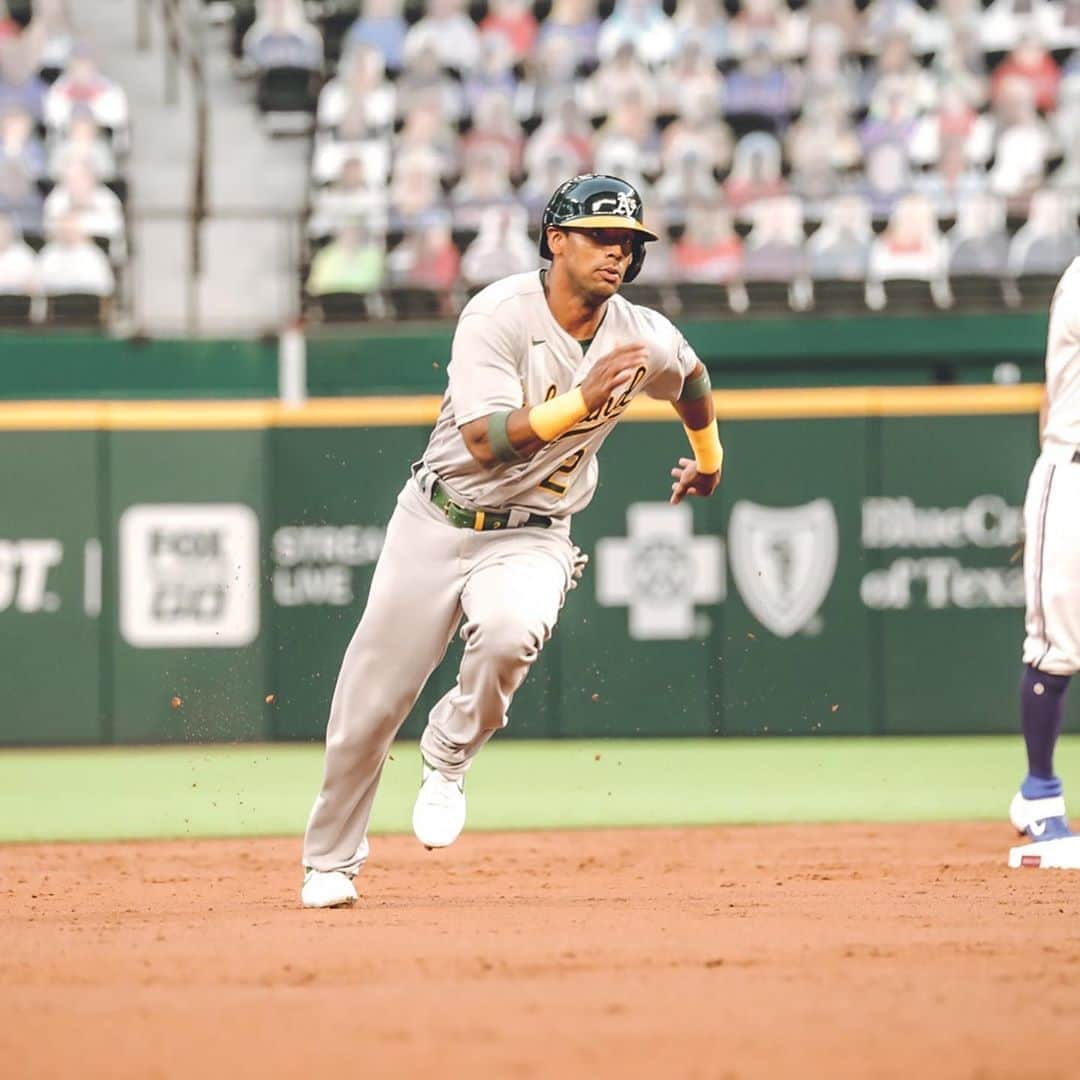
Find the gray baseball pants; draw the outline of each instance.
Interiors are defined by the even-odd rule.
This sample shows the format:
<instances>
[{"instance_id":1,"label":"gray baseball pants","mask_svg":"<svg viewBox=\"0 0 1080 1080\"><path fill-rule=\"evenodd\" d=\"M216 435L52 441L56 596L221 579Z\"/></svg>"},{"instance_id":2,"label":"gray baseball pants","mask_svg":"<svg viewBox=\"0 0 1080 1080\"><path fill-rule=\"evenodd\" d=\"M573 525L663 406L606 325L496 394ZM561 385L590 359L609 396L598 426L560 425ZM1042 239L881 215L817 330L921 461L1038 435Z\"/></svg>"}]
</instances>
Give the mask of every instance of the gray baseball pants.
<instances>
[{"instance_id":1,"label":"gray baseball pants","mask_svg":"<svg viewBox=\"0 0 1080 1080\"><path fill-rule=\"evenodd\" d=\"M477 753L494 732L506 724L509 702L554 629L573 569L568 521L556 521L549 528L526 527L480 532L451 526L413 478L399 494L372 581L364 613L345 654L332 700L327 731L323 783L310 815L304 841L303 864L318 870L356 873L368 855L367 830L378 782L393 740L460 624L465 647L456 685L432 708L420 745L425 760L448 776L463 776Z\"/></svg>"}]
</instances>

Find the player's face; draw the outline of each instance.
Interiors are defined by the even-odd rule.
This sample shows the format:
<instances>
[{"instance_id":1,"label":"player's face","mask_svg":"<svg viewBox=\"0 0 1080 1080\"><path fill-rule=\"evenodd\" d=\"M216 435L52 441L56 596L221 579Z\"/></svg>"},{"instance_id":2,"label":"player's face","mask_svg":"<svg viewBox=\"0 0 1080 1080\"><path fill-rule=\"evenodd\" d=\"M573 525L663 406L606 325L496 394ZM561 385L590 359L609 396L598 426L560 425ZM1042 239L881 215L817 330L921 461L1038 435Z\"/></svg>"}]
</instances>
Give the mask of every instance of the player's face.
<instances>
[{"instance_id":1,"label":"player's face","mask_svg":"<svg viewBox=\"0 0 1080 1080\"><path fill-rule=\"evenodd\" d=\"M634 253L635 234L630 229L572 228L558 231L558 237L552 246L553 253L562 259L566 274L577 289L592 303L600 303L615 293L621 285Z\"/></svg>"}]
</instances>

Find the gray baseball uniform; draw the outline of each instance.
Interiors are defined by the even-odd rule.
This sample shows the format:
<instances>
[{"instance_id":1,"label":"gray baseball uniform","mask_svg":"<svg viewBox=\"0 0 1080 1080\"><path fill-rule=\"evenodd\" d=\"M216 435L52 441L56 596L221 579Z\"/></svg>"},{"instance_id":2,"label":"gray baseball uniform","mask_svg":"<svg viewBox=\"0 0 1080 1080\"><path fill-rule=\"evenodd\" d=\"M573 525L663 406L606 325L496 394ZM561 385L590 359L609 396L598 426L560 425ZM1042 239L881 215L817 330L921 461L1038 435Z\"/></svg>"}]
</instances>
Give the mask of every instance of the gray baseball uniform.
<instances>
[{"instance_id":1,"label":"gray baseball uniform","mask_svg":"<svg viewBox=\"0 0 1080 1080\"><path fill-rule=\"evenodd\" d=\"M1024 508L1025 527L1026 635L1023 654L1024 662L1050 674L1070 675L1080 671L1080 259L1075 259L1061 279L1051 305L1046 358L1046 415L1041 453L1031 473Z\"/></svg>"},{"instance_id":2,"label":"gray baseball uniform","mask_svg":"<svg viewBox=\"0 0 1080 1080\"><path fill-rule=\"evenodd\" d=\"M602 323L587 351L563 330L549 310L540 275L535 271L503 279L477 294L462 312L454 337L447 392L425 453L398 498L362 617L344 657L330 710L323 785L310 816L304 844L304 865L318 870L355 872L368 856L367 828L379 777L393 739L460 625L465 648L456 684L432 709L420 745L426 761L448 776L462 776L483 744L506 723L510 700L553 631L571 577L570 517L590 502L597 480L596 450L637 393L675 402L699 359L677 329L663 316L615 296L609 300ZM533 405L580 385L596 359L625 343L645 342L649 360L602 407L524 462L483 467L474 460L458 430L464 424L498 411ZM495 525L477 513L473 529L456 527L431 497L438 492L469 511L509 514Z\"/></svg>"}]
</instances>

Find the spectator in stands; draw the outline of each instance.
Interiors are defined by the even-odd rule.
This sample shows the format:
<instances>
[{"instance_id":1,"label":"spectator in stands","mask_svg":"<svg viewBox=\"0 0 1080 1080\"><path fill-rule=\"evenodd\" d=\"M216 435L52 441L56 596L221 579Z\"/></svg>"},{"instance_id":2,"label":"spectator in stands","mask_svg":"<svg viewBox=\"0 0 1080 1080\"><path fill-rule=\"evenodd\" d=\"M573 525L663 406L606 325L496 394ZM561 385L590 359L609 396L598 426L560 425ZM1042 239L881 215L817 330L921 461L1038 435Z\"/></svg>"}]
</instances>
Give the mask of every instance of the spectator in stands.
<instances>
[{"instance_id":1,"label":"spectator in stands","mask_svg":"<svg viewBox=\"0 0 1080 1080\"><path fill-rule=\"evenodd\" d=\"M993 148L994 161L989 174L990 189L1021 206L1042 181L1047 161L1053 150L1053 138L1047 125L1037 113L1034 102L1034 87L1025 79L1011 76L1000 84L994 100L995 134Z\"/></svg>"},{"instance_id":2,"label":"spectator in stands","mask_svg":"<svg viewBox=\"0 0 1080 1080\"><path fill-rule=\"evenodd\" d=\"M339 178L334 184L316 193L313 199L312 214L309 224L309 236L326 237L337 233L348 221L359 219L368 222L375 231L386 231L387 197L383 176L373 178L366 172L363 157L351 156L345 159Z\"/></svg>"},{"instance_id":3,"label":"spectator in stands","mask_svg":"<svg viewBox=\"0 0 1080 1080\"><path fill-rule=\"evenodd\" d=\"M114 276L108 260L98 246L89 240L81 227L78 213L67 213L56 220L49 242L44 246L37 260L37 272L41 290L47 296L67 294L86 294L108 297L113 294L115 286Z\"/></svg>"},{"instance_id":4,"label":"spectator in stands","mask_svg":"<svg viewBox=\"0 0 1080 1080\"><path fill-rule=\"evenodd\" d=\"M624 43L632 45L641 61L655 69L670 59L674 53L676 42L675 30L659 0L616 0L613 13L601 26L597 47L601 61L609 60Z\"/></svg>"},{"instance_id":5,"label":"spectator in stands","mask_svg":"<svg viewBox=\"0 0 1080 1080\"><path fill-rule=\"evenodd\" d=\"M977 194L958 204L956 223L946 236L949 248L949 276L974 275L996 276L1004 273L1007 265L1009 244L1004 206L1001 200L989 194Z\"/></svg>"},{"instance_id":6,"label":"spectator in stands","mask_svg":"<svg viewBox=\"0 0 1080 1080\"><path fill-rule=\"evenodd\" d=\"M653 119L640 93L631 91L615 102L605 122L595 134L594 151L597 172L619 175L614 169L614 161L633 163L630 171L638 175L655 176L660 170L660 141Z\"/></svg>"},{"instance_id":7,"label":"spectator in stands","mask_svg":"<svg viewBox=\"0 0 1080 1080\"><path fill-rule=\"evenodd\" d=\"M683 157L692 155L705 162L708 168L718 174L727 172L730 167L734 144L734 139L731 130L721 118L718 99L705 89L687 99L683 106L682 114L664 129L661 136L661 159L664 172L675 169Z\"/></svg>"},{"instance_id":8,"label":"spectator in stands","mask_svg":"<svg viewBox=\"0 0 1080 1080\"><path fill-rule=\"evenodd\" d=\"M407 66L422 49L433 48L442 67L463 73L473 70L478 63L480 46L479 33L476 26L465 11L465 0L431 0L427 5L427 13L407 31L405 43L405 58Z\"/></svg>"},{"instance_id":9,"label":"spectator in stands","mask_svg":"<svg viewBox=\"0 0 1080 1080\"><path fill-rule=\"evenodd\" d=\"M1010 50L1017 44L1023 32L1033 24L1038 25L1042 20L1041 13L1043 9L1057 4L1061 0L1052 0L1051 4L1043 0L994 0L980 15L980 28L983 48L989 52L1001 52Z\"/></svg>"},{"instance_id":10,"label":"spectator in stands","mask_svg":"<svg viewBox=\"0 0 1080 1080\"><path fill-rule=\"evenodd\" d=\"M881 107L882 103L899 97L904 100L913 114L921 114L936 103L936 87L933 77L914 59L909 37L900 31L885 36L880 53L864 74L859 98L868 108Z\"/></svg>"},{"instance_id":11,"label":"spectator in stands","mask_svg":"<svg viewBox=\"0 0 1080 1080\"><path fill-rule=\"evenodd\" d=\"M0 118L0 169L20 168L29 179L36 181L44 177L46 161L44 148L34 133L32 117L24 110L17 107L10 107Z\"/></svg>"},{"instance_id":12,"label":"spectator in stands","mask_svg":"<svg viewBox=\"0 0 1080 1080\"><path fill-rule=\"evenodd\" d=\"M529 172L527 178L518 193L518 197L527 210L529 225L538 231L542 213L553 192L569 177L588 170L580 168L577 159L567 154L564 149L554 146L548 156L538 158L537 164Z\"/></svg>"},{"instance_id":13,"label":"spectator in stands","mask_svg":"<svg viewBox=\"0 0 1080 1080\"><path fill-rule=\"evenodd\" d=\"M1043 189L1034 193L1031 199L1026 222L1016 233L1011 242L1009 253L1009 268L1012 276L1019 277L1027 275L1056 276L1080 253L1080 234L1077 230L1075 194Z\"/></svg>"},{"instance_id":14,"label":"spectator in stands","mask_svg":"<svg viewBox=\"0 0 1080 1080\"><path fill-rule=\"evenodd\" d=\"M728 75L725 92L724 111L727 118L744 117L753 127L780 132L785 128L791 113L797 102L797 87L789 71L776 62L766 39L758 37L752 41L750 54Z\"/></svg>"},{"instance_id":15,"label":"spectator in stands","mask_svg":"<svg viewBox=\"0 0 1080 1080\"><path fill-rule=\"evenodd\" d=\"M36 72L32 59L22 45L19 38L0 41L0 111L14 106L21 108L31 115L35 122L43 121L45 99L48 88Z\"/></svg>"},{"instance_id":16,"label":"spectator in stands","mask_svg":"<svg viewBox=\"0 0 1080 1080\"><path fill-rule=\"evenodd\" d=\"M915 0L871 0L863 14L863 49L870 53L883 53L888 47L889 41L899 37L908 42L918 42L916 48L920 56L931 50L925 42L930 31L928 15Z\"/></svg>"},{"instance_id":17,"label":"spectator in stands","mask_svg":"<svg viewBox=\"0 0 1080 1080\"><path fill-rule=\"evenodd\" d=\"M600 28L600 20L596 17L595 0L554 0L551 11L539 29L538 43L541 48L548 49L566 56L572 68L593 64L597 58L597 44Z\"/></svg>"},{"instance_id":18,"label":"spectator in stands","mask_svg":"<svg viewBox=\"0 0 1080 1080\"><path fill-rule=\"evenodd\" d=\"M902 85L893 82L884 93L873 93L867 117L859 127L858 134L864 157L878 144L888 142L903 148L905 154L910 154L909 146L917 124L914 102L908 98Z\"/></svg>"},{"instance_id":19,"label":"spectator in stands","mask_svg":"<svg viewBox=\"0 0 1080 1080\"><path fill-rule=\"evenodd\" d=\"M113 259L123 257L124 231L123 206L115 194L97 181L90 167L83 161L75 161L70 163L62 179L45 200L44 213L46 232L50 235L68 216L74 216L82 232L88 236L106 242Z\"/></svg>"},{"instance_id":20,"label":"spectator in stands","mask_svg":"<svg viewBox=\"0 0 1080 1080\"><path fill-rule=\"evenodd\" d=\"M410 52L407 64L397 81L398 110L403 115L409 112L418 100L430 101L433 96L438 97L440 111L447 122L456 123L463 115L464 110L461 84L443 70L438 50L428 41L419 45Z\"/></svg>"},{"instance_id":21,"label":"spectator in stands","mask_svg":"<svg viewBox=\"0 0 1080 1080\"><path fill-rule=\"evenodd\" d=\"M790 128L785 139L787 156L795 172L815 172L821 160L823 149L827 151L829 164L832 169L843 172L854 169L862 160L861 146L852 122L843 91L816 95L805 99L800 117Z\"/></svg>"},{"instance_id":22,"label":"spectator in stands","mask_svg":"<svg viewBox=\"0 0 1080 1080\"><path fill-rule=\"evenodd\" d=\"M841 55L855 53L860 44L861 24L859 14L853 0L810 0L808 7L808 56L815 32L822 28L839 34Z\"/></svg>"},{"instance_id":23,"label":"spectator in stands","mask_svg":"<svg viewBox=\"0 0 1080 1080\"><path fill-rule=\"evenodd\" d=\"M454 227L459 230L479 230L481 219L487 208L494 206L513 207L518 205L512 188L504 154L496 147L478 147L467 155L462 177L451 193L450 202L453 211Z\"/></svg>"},{"instance_id":24,"label":"spectator in stands","mask_svg":"<svg viewBox=\"0 0 1080 1080\"><path fill-rule=\"evenodd\" d=\"M24 296L35 295L38 290L38 281L35 254L19 235L11 219L0 215L0 294L8 296L15 295Z\"/></svg>"},{"instance_id":25,"label":"spectator in stands","mask_svg":"<svg viewBox=\"0 0 1080 1080\"><path fill-rule=\"evenodd\" d=\"M404 123L396 141L395 156L400 160L415 151L435 161L439 178L444 181L457 173L460 167L459 155L460 141L455 129L451 127L446 114L442 111L437 94L429 94L423 97L417 97L404 117Z\"/></svg>"},{"instance_id":26,"label":"spectator in stands","mask_svg":"<svg viewBox=\"0 0 1080 1080\"><path fill-rule=\"evenodd\" d=\"M548 113L544 120L528 139L524 153L525 170L530 177L543 168L545 162L556 156L570 165L566 175L570 176L590 171L593 158L593 129L582 113L572 95L566 93L555 109Z\"/></svg>"},{"instance_id":27,"label":"spectator in stands","mask_svg":"<svg viewBox=\"0 0 1080 1080\"><path fill-rule=\"evenodd\" d=\"M1072 76L1062 81L1059 107L1053 118L1054 134L1064 157L1063 163L1051 176L1049 185L1060 190L1080 191L1080 77Z\"/></svg>"},{"instance_id":28,"label":"spectator in stands","mask_svg":"<svg viewBox=\"0 0 1080 1080\"><path fill-rule=\"evenodd\" d=\"M389 138L369 138L366 119L360 112L354 110L346 113L340 121L333 138L320 137L315 141L311 170L311 177L314 184L320 186L336 182L340 177L346 161L350 158L361 158L365 175L372 183L384 183L390 172L391 146Z\"/></svg>"},{"instance_id":29,"label":"spectator in stands","mask_svg":"<svg viewBox=\"0 0 1080 1080\"><path fill-rule=\"evenodd\" d=\"M326 84L319 95L317 114L318 127L325 129L336 129L348 114L357 111L362 115L366 132L372 135L386 135L392 131L396 113L396 89L387 79L383 57L375 47L359 43L344 56L339 75Z\"/></svg>"},{"instance_id":30,"label":"spectator in stands","mask_svg":"<svg viewBox=\"0 0 1080 1080\"><path fill-rule=\"evenodd\" d=\"M473 115L473 125L462 140L462 152L467 155L482 151L496 156L504 174L515 181L521 176L525 140L514 114L511 97L499 91L492 91L485 95L477 102Z\"/></svg>"},{"instance_id":31,"label":"spectator in stands","mask_svg":"<svg viewBox=\"0 0 1080 1080\"><path fill-rule=\"evenodd\" d=\"M499 94L513 101L517 88L517 79L513 71L514 55L506 39L501 35L490 35L481 38L480 57L476 69L464 79L464 97L466 112L470 114L476 111L479 102L488 95Z\"/></svg>"},{"instance_id":32,"label":"spectator in stands","mask_svg":"<svg viewBox=\"0 0 1080 1080\"><path fill-rule=\"evenodd\" d=\"M709 61L715 64L726 60L729 54L727 14L721 0L679 0L673 20L677 51L682 49L692 41L702 50Z\"/></svg>"},{"instance_id":33,"label":"spectator in stands","mask_svg":"<svg viewBox=\"0 0 1080 1080\"><path fill-rule=\"evenodd\" d=\"M661 207L671 222L678 225L684 224L687 206L693 203L709 205L718 201L722 193L708 160L695 150L691 148L667 169L657 183L654 190L653 205Z\"/></svg>"},{"instance_id":34,"label":"spectator in stands","mask_svg":"<svg viewBox=\"0 0 1080 1080\"><path fill-rule=\"evenodd\" d=\"M700 42L688 41L680 46L672 61L660 74L657 80L658 96L657 108L660 115L682 115L691 101L696 103L710 101L713 113L719 111L723 81L714 62L709 56Z\"/></svg>"},{"instance_id":35,"label":"spectator in stands","mask_svg":"<svg viewBox=\"0 0 1080 1080\"><path fill-rule=\"evenodd\" d=\"M783 61L802 58L806 54L808 22L804 12L790 10L782 0L740 0L739 10L729 24L728 39L731 55L741 61L749 59L754 53L763 49L771 56Z\"/></svg>"},{"instance_id":36,"label":"spectator in stands","mask_svg":"<svg viewBox=\"0 0 1080 1080\"><path fill-rule=\"evenodd\" d=\"M869 280L879 282L893 279L914 280L944 283L948 261L948 248L938 228L933 206L925 197L917 194L908 194L898 201L884 231L872 244L870 253Z\"/></svg>"},{"instance_id":37,"label":"spectator in stands","mask_svg":"<svg viewBox=\"0 0 1080 1080\"><path fill-rule=\"evenodd\" d=\"M864 280L868 271L870 250L874 236L871 224L869 208L865 201L857 195L840 195L825 205L822 225L809 237L806 247L810 271L813 279L859 281Z\"/></svg>"},{"instance_id":38,"label":"spectator in stands","mask_svg":"<svg viewBox=\"0 0 1080 1080\"><path fill-rule=\"evenodd\" d=\"M613 103L621 100L628 94L636 93L640 95L650 116L655 116L658 100L656 83L648 69L640 59L630 43L622 42L611 57L603 62L586 82L582 90L582 104L587 114L595 118L606 116Z\"/></svg>"},{"instance_id":39,"label":"spectator in stands","mask_svg":"<svg viewBox=\"0 0 1080 1080\"><path fill-rule=\"evenodd\" d=\"M479 234L464 252L461 266L464 279L471 287L482 286L509 275L535 269L538 262L537 250L527 232L527 217L523 208L517 207L496 206L486 210L481 218Z\"/></svg>"},{"instance_id":40,"label":"spectator in stands","mask_svg":"<svg viewBox=\"0 0 1080 1080\"><path fill-rule=\"evenodd\" d=\"M936 53L930 71L940 87L953 86L957 89L966 103L973 109L981 109L987 101L989 88L986 65L978 33L977 19L955 25L947 39Z\"/></svg>"},{"instance_id":41,"label":"spectator in stands","mask_svg":"<svg viewBox=\"0 0 1080 1080\"><path fill-rule=\"evenodd\" d=\"M906 150L894 143L885 142L876 145L866 158L863 177L856 186L858 193L867 201L874 221L886 220L892 213L897 202L911 187L910 169Z\"/></svg>"},{"instance_id":42,"label":"spectator in stands","mask_svg":"<svg viewBox=\"0 0 1080 1080\"><path fill-rule=\"evenodd\" d=\"M752 209L752 226L744 245L741 278L745 284L762 283L789 286L785 291L788 305L797 311L810 307L812 292L808 280L804 241L802 204L798 198L786 196L757 202Z\"/></svg>"},{"instance_id":43,"label":"spectator in stands","mask_svg":"<svg viewBox=\"0 0 1080 1080\"><path fill-rule=\"evenodd\" d=\"M532 121L550 116L568 96L575 96L576 74L577 66L572 53L564 50L559 40L554 37L541 40L532 56L523 64L523 76L518 88L515 104L515 113L524 121Z\"/></svg>"},{"instance_id":44,"label":"spectator in stands","mask_svg":"<svg viewBox=\"0 0 1080 1080\"><path fill-rule=\"evenodd\" d=\"M453 242L450 228L446 220L439 220L422 227L409 230L402 241L387 257L388 280L393 287L430 290L439 296L441 314L448 317L454 313L453 292L460 271L460 254Z\"/></svg>"},{"instance_id":45,"label":"spectator in stands","mask_svg":"<svg viewBox=\"0 0 1080 1080\"><path fill-rule=\"evenodd\" d=\"M738 279L742 261L742 242L733 227L730 213L722 202L708 204L691 204L687 210L685 230L673 246L672 261L677 280L692 284L726 284Z\"/></svg>"},{"instance_id":46,"label":"spectator in stands","mask_svg":"<svg viewBox=\"0 0 1080 1080\"><path fill-rule=\"evenodd\" d=\"M764 132L753 132L740 139L735 148L731 173L724 186L725 197L733 212L739 215L757 200L786 194L787 186L782 174L781 148L775 137Z\"/></svg>"},{"instance_id":47,"label":"spectator in stands","mask_svg":"<svg viewBox=\"0 0 1080 1080\"><path fill-rule=\"evenodd\" d=\"M13 134L0 153L0 214L6 214L14 219L20 232L26 235L41 235L43 231L42 211L43 205L35 174L30 170L43 168L41 159L27 152L27 141L25 137L20 143L18 134ZM19 110L13 110L6 122L14 131L18 125L15 117L28 115Z\"/></svg>"},{"instance_id":48,"label":"spectator in stands","mask_svg":"<svg viewBox=\"0 0 1080 1080\"><path fill-rule=\"evenodd\" d=\"M98 124L114 132L126 129L128 121L128 107L126 95L121 87L101 73L92 57L84 47L73 50L65 72L48 90L44 105L45 122L50 128L67 129L73 109L80 105L89 108Z\"/></svg>"},{"instance_id":49,"label":"spectator in stands","mask_svg":"<svg viewBox=\"0 0 1080 1080\"><path fill-rule=\"evenodd\" d=\"M323 43L319 31L306 20L300 0L261 0L258 17L244 36L243 53L246 60L258 71L276 68L297 68L313 71L321 70L323 62Z\"/></svg>"},{"instance_id":50,"label":"spectator in stands","mask_svg":"<svg viewBox=\"0 0 1080 1080\"><path fill-rule=\"evenodd\" d=\"M983 171L969 163L964 144L955 140L947 142L937 166L916 178L915 189L931 201L939 218L954 218L966 200L979 195L987 189L987 180Z\"/></svg>"},{"instance_id":51,"label":"spectator in stands","mask_svg":"<svg viewBox=\"0 0 1080 1080\"><path fill-rule=\"evenodd\" d=\"M88 165L97 180L101 182L110 181L117 176L116 159L109 141L105 139L91 111L83 106L72 112L70 126L65 137L54 138L52 148L48 158L48 176L55 181L60 179L73 161L81 161Z\"/></svg>"},{"instance_id":52,"label":"spectator in stands","mask_svg":"<svg viewBox=\"0 0 1080 1080\"><path fill-rule=\"evenodd\" d=\"M857 67L847 60L844 32L836 24L824 23L813 27L809 36L807 57L803 66L799 93L804 107L826 96L842 105L846 112L851 113L856 107L858 94Z\"/></svg>"},{"instance_id":53,"label":"spectator in stands","mask_svg":"<svg viewBox=\"0 0 1080 1080\"><path fill-rule=\"evenodd\" d=\"M649 206L648 221L648 228L659 238L648 245L648 255L633 285L666 287L672 285L676 277L673 262L673 246L671 241L667 219L662 208L655 200Z\"/></svg>"},{"instance_id":54,"label":"spectator in stands","mask_svg":"<svg viewBox=\"0 0 1080 1080\"><path fill-rule=\"evenodd\" d=\"M908 144L910 159L917 165L930 165L940 160L946 148L954 143L962 146L966 158L974 162L985 162L991 154L994 133L992 119L975 111L966 98L961 84L950 82L942 85L938 107L917 120Z\"/></svg>"},{"instance_id":55,"label":"spectator in stands","mask_svg":"<svg viewBox=\"0 0 1080 1080\"><path fill-rule=\"evenodd\" d=\"M414 151L410 154L396 158L390 190L390 230L395 232L426 225L444 218L446 213L441 186L439 182L438 160L420 151Z\"/></svg>"},{"instance_id":56,"label":"spectator in stands","mask_svg":"<svg viewBox=\"0 0 1080 1080\"><path fill-rule=\"evenodd\" d=\"M834 163L834 148L826 138L816 137L803 128L799 130L802 137L788 142L789 153L792 169L788 179L792 190L803 202L807 218L814 221L820 220L826 203L837 194L842 185L841 175Z\"/></svg>"},{"instance_id":57,"label":"spectator in stands","mask_svg":"<svg viewBox=\"0 0 1080 1080\"><path fill-rule=\"evenodd\" d=\"M1051 112L1057 107L1058 89L1062 74L1058 66L1032 29L1027 29L1022 34L1016 46L994 71L991 81L991 97L996 101L1001 88L1006 81L1012 79L1024 79L1030 84L1036 109L1043 112Z\"/></svg>"},{"instance_id":58,"label":"spectator in stands","mask_svg":"<svg viewBox=\"0 0 1080 1080\"><path fill-rule=\"evenodd\" d=\"M373 232L361 221L355 221L345 226L335 240L317 252L313 260L307 284L308 295L319 296L335 293L351 293L367 295L377 292L382 285L385 267L385 248L382 236Z\"/></svg>"},{"instance_id":59,"label":"spectator in stands","mask_svg":"<svg viewBox=\"0 0 1080 1080\"><path fill-rule=\"evenodd\" d=\"M487 14L480 24L481 39L501 39L508 47L513 62L520 62L530 54L536 42L538 25L529 0L490 0Z\"/></svg>"},{"instance_id":60,"label":"spectator in stands","mask_svg":"<svg viewBox=\"0 0 1080 1080\"><path fill-rule=\"evenodd\" d=\"M347 31L342 45L345 57L356 47L364 46L374 50L382 59L386 69L392 72L400 72L404 62L404 48L407 24L402 14L402 0L363 0L360 14Z\"/></svg>"},{"instance_id":61,"label":"spectator in stands","mask_svg":"<svg viewBox=\"0 0 1080 1080\"><path fill-rule=\"evenodd\" d=\"M35 0L32 6L32 18L22 36L22 44L30 50L36 70L44 76L49 76L48 81L60 74L67 65L75 45L75 36L67 14L66 0Z\"/></svg>"}]
</instances>

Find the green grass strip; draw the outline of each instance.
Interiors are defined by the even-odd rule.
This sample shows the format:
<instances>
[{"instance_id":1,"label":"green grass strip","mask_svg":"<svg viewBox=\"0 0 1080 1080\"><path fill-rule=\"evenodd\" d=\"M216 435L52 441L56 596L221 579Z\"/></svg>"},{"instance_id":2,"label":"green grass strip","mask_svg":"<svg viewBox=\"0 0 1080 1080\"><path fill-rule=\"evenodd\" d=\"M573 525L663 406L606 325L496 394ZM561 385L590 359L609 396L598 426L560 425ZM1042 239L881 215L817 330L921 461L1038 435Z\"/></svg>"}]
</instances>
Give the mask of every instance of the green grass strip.
<instances>
[{"instance_id":1,"label":"green grass strip","mask_svg":"<svg viewBox=\"0 0 1080 1080\"><path fill-rule=\"evenodd\" d=\"M469 777L470 829L531 829L611 826L833 821L1001 820L1025 766L1020 737L987 737L577 741L541 742L497 740L485 749ZM300 834L319 783L322 763L321 745L239 745L195 747L14 750L0 752L0 842ZM397 744L385 770L373 822L373 832L407 832L420 769L415 744ZM1062 742L1056 765L1066 779L1080 775L1080 743Z\"/></svg>"}]
</instances>

